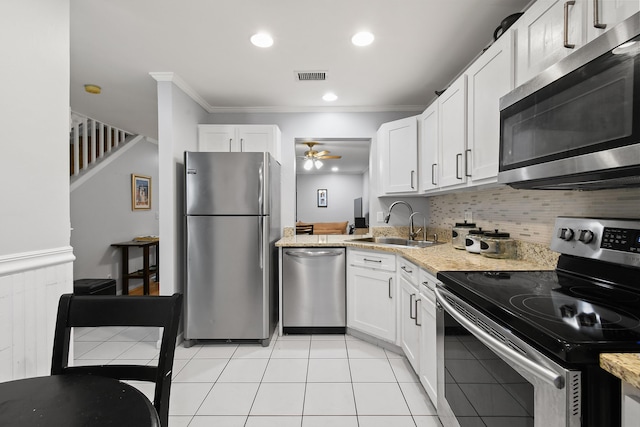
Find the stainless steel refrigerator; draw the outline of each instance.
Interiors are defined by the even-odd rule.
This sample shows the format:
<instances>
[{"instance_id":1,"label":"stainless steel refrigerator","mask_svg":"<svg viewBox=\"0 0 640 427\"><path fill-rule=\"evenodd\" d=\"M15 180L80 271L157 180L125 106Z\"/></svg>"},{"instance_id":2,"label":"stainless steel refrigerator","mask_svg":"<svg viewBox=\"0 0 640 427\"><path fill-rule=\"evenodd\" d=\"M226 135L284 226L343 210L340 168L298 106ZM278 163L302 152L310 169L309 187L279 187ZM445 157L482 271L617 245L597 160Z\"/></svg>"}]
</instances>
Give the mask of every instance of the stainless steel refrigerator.
<instances>
[{"instance_id":1,"label":"stainless steel refrigerator","mask_svg":"<svg viewBox=\"0 0 640 427\"><path fill-rule=\"evenodd\" d=\"M280 165L269 153L233 153L185 152L186 281L185 286L185 338L187 346L195 340L260 340L266 347L275 328L278 317L278 258L275 243L280 237Z\"/></svg>"}]
</instances>

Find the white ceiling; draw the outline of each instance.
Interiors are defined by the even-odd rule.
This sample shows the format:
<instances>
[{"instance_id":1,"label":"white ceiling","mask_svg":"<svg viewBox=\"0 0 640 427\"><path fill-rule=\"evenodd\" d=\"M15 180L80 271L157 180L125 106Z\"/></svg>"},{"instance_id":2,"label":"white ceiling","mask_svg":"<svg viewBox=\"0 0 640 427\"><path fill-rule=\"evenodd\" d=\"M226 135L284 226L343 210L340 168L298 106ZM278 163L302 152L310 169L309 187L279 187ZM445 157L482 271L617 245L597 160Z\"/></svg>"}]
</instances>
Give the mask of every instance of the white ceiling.
<instances>
[{"instance_id":1,"label":"white ceiling","mask_svg":"<svg viewBox=\"0 0 640 427\"><path fill-rule=\"evenodd\" d=\"M131 132L157 138L157 110L156 83L149 72L174 72L204 100L209 111L269 112L323 111L420 111L434 99L434 91L444 87L491 42L493 32L504 17L524 9L529 0L231 0L71 0L71 109ZM296 82L293 73L299 70L326 70L329 76L325 82ZM250 44L249 37L260 30L270 33L276 41L271 48L261 49ZM364 48L351 45L351 35L362 30L372 31L376 37L373 45ZM104 91L98 96L85 93L82 86L87 83L100 85ZM327 91L336 92L338 100L329 104L320 98Z\"/></svg>"}]
</instances>

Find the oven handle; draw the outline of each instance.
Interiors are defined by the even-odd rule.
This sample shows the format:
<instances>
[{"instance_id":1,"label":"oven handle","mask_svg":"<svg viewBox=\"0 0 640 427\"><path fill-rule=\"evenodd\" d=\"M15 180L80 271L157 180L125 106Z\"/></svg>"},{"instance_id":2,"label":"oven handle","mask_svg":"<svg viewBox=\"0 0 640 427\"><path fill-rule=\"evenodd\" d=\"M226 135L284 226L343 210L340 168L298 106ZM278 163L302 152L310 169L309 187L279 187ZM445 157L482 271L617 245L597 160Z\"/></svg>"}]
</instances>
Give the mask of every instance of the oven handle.
<instances>
[{"instance_id":1,"label":"oven handle","mask_svg":"<svg viewBox=\"0 0 640 427\"><path fill-rule=\"evenodd\" d=\"M508 360L516 364L533 375L545 381L559 389L563 389L565 385L563 376L559 375L555 372L538 364L534 361L524 356L512 349L504 345L460 314L446 301L444 295L449 293L437 287L435 290L437 300L451 316L493 351Z\"/></svg>"}]
</instances>

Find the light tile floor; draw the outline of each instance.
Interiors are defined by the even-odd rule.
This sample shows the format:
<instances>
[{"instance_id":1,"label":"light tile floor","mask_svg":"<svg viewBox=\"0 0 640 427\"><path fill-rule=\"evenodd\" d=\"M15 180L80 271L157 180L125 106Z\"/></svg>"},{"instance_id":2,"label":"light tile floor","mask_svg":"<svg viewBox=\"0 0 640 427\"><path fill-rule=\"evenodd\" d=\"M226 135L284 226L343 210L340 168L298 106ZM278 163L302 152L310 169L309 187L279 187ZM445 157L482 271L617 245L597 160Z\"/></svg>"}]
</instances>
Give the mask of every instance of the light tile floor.
<instances>
[{"instance_id":1,"label":"light tile floor","mask_svg":"<svg viewBox=\"0 0 640 427\"><path fill-rule=\"evenodd\" d=\"M437 427L441 426L434 407L419 383L406 358L348 335L296 335L279 337L275 335L268 348L257 344L197 344L190 348L176 347L170 406L170 427ZM122 363L153 364L157 355L157 328L103 328L78 328L74 331L75 343L75 364ZM153 383L131 382L149 397L153 397Z\"/></svg>"}]
</instances>

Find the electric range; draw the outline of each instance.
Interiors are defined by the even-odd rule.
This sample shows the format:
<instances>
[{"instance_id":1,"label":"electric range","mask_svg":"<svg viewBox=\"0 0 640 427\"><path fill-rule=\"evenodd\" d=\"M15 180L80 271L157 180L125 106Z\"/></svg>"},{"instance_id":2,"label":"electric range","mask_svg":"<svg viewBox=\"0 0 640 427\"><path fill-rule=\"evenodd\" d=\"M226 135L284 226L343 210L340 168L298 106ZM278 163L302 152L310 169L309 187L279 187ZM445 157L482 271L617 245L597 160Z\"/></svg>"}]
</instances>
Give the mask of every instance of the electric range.
<instances>
[{"instance_id":1,"label":"electric range","mask_svg":"<svg viewBox=\"0 0 640 427\"><path fill-rule=\"evenodd\" d=\"M551 249L561 253L556 269L547 271L456 271L439 273L438 301L444 308L439 330L443 337L445 367L442 388L446 425L489 425L510 417L510 426L614 426L620 423L619 405L620 385L617 379L599 368L599 354L610 352L640 352L640 220L559 217L556 222L556 232L551 242ZM466 371L477 365L489 384L521 384L522 393L513 392L504 397L504 409L490 408L482 398L493 389ZM506 370L490 371L487 367L497 356L518 373L518 380L503 382L503 377L516 374ZM513 410L517 403L523 410ZM474 393L480 399L474 403Z\"/></svg>"}]
</instances>

